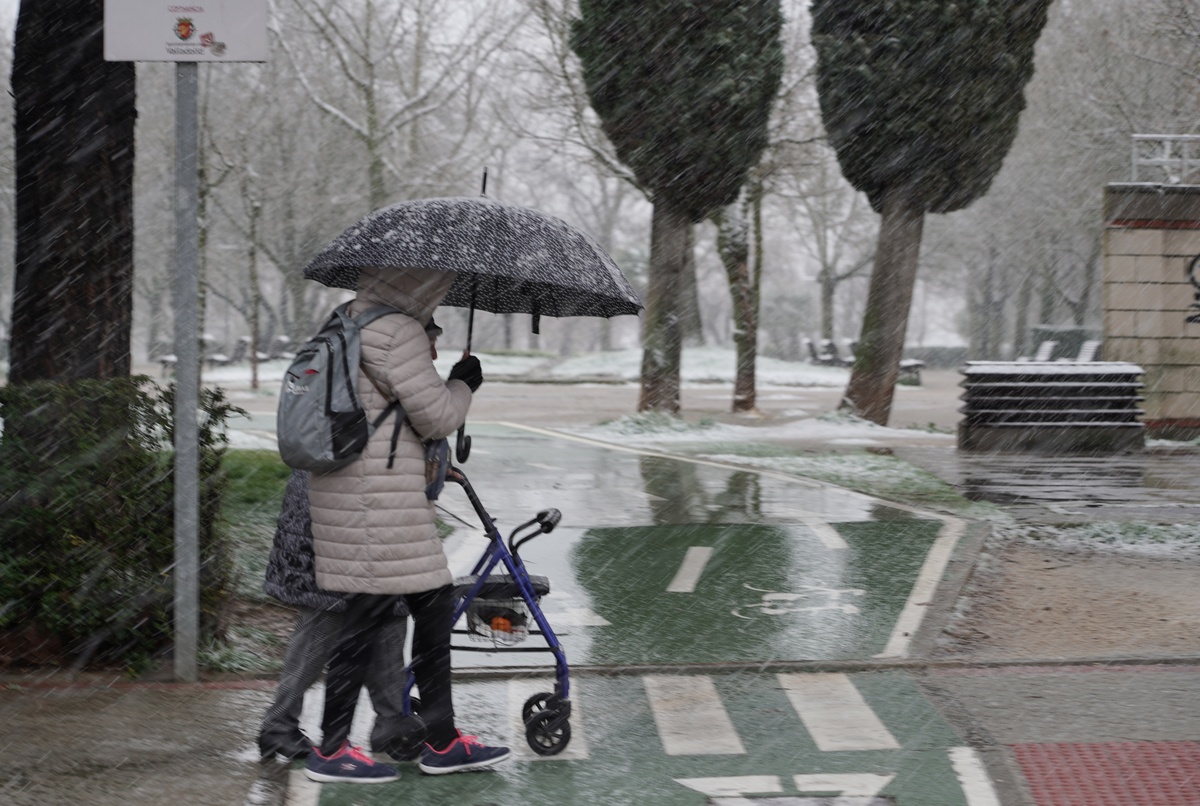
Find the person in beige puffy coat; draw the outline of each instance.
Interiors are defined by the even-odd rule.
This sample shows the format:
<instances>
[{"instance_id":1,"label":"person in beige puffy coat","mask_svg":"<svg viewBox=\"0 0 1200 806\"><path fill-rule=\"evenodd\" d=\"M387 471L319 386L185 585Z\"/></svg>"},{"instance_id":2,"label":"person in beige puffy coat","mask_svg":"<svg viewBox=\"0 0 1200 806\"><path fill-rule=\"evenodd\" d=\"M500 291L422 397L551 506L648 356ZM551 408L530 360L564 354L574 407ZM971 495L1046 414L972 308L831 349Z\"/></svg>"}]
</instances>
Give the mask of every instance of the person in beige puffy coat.
<instances>
[{"instance_id":1,"label":"person in beige puffy coat","mask_svg":"<svg viewBox=\"0 0 1200 806\"><path fill-rule=\"evenodd\" d=\"M348 743L350 724L379 629L391 617L397 596L402 596L414 621L412 669L422 702L421 716L429 731L420 759L421 771L436 774L492 764L508 757L508 748L488 747L456 730L451 694L450 639L455 601L452 577L436 530L433 504L426 496L424 440L446 437L464 424L474 391L483 381L477 357L464 355L444 381L435 369L425 327L455 279L454 273L421 269L363 269L351 311L354 316L382 304L404 312L379 317L361 330L362 355L357 389L371 421L393 400L399 400L405 415L398 432L392 417L381 423L358 459L336 470L310 476L310 500L317 588L347 594L347 612L328 667L321 744L308 758L305 775L317 781L384 781L396 778L396 770L374 761Z\"/></svg>"}]
</instances>

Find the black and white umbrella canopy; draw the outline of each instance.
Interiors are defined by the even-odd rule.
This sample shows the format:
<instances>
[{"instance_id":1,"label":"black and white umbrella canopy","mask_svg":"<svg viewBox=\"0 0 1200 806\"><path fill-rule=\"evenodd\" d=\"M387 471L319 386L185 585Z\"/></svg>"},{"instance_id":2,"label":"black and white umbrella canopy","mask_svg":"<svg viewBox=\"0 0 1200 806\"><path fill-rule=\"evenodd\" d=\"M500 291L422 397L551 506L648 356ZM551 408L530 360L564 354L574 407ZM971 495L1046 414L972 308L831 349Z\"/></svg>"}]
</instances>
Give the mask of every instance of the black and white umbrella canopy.
<instances>
[{"instance_id":1,"label":"black and white umbrella canopy","mask_svg":"<svg viewBox=\"0 0 1200 806\"><path fill-rule=\"evenodd\" d=\"M441 304L474 308L494 313L527 313L536 317L636 315L643 305L612 258L584 232L562 220L532 209L506 204L481 196L425 199L404 202L375 211L348 228L327 245L305 269L304 276L332 287L356 289L361 269L369 267L424 268L458 272L458 277Z\"/></svg>"}]
</instances>

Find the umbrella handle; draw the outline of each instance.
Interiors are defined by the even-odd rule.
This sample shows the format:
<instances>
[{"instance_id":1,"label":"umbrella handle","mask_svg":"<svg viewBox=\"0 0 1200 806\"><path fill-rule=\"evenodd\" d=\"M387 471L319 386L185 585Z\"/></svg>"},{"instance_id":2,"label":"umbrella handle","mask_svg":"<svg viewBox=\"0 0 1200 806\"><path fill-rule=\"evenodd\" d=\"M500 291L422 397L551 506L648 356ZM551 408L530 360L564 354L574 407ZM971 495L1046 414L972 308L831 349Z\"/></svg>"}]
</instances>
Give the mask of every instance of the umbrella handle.
<instances>
[{"instance_id":1,"label":"umbrella handle","mask_svg":"<svg viewBox=\"0 0 1200 806\"><path fill-rule=\"evenodd\" d=\"M471 437L465 434L465 425L459 428L457 432L456 446L455 450L456 458L459 463L465 463L469 457L471 445Z\"/></svg>"}]
</instances>

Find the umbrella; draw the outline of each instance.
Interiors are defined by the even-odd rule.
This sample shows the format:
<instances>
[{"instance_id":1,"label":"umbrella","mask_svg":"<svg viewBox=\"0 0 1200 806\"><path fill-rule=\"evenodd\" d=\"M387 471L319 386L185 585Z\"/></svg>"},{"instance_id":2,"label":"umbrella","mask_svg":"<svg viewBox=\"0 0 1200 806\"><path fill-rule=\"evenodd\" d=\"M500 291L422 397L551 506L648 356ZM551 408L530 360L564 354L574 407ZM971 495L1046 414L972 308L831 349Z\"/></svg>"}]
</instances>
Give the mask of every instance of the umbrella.
<instances>
[{"instance_id":1,"label":"umbrella","mask_svg":"<svg viewBox=\"0 0 1200 806\"><path fill-rule=\"evenodd\" d=\"M526 313L534 316L610 316L639 313L643 305L611 257L589 235L562 220L533 209L506 204L481 196L424 199L405 202L375 211L341 233L314 258L303 274L328 286L355 289L361 269L369 266L420 267L458 272L458 278L441 304L482 309L494 313Z\"/></svg>"},{"instance_id":2,"label":"umbrella","mask_svg":"<svg viewBox=\"0 0 1200 806\"><path fill-rule=\"evenodd\" d=\"M305 267L304 276L332 287L356 289L361 269L378 266L436 269L457 272L457 278L441 304L470 308L467 347L470 351L474 309L496 313L530 313L535 334L540 316L610 316L637 314L643 305L611 257L585 232L556 217L532 209L498 202L485 196L422 199L404 202L374 211L338 235ZM459 432L459 461L464 462L470 445Z\"/></svg>"}]
</instances>

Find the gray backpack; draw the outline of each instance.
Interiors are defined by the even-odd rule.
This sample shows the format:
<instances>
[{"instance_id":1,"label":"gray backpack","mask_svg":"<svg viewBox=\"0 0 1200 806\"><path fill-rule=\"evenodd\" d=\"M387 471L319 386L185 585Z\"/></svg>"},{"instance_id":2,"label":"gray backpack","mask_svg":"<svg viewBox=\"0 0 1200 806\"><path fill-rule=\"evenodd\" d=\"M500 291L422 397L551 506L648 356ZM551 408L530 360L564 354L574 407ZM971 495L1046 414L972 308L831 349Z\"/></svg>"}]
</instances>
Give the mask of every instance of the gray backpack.
<instances>
[{"instance_id":1,"label":"gray backpack","mask_svg":"<svg viewBox=\"0 0 1200 806\"><path fill-rule=\"evenodd\" d=\"M393 411L397 412L389 464L390 468L404 415L398 401L392 401L374 421L369 421L357 391L358 371L361 355L360 329L381 316L404 312L397 308L385 306L373 307L354 318L349 315L349 302L335 309L322 329L304 344L286 371L279 399L277 418L277 436L279 452L284 462L293 469L326 472L342 467L357 458L365 447L370 436Z\"/></svg>"}]
</instances>

